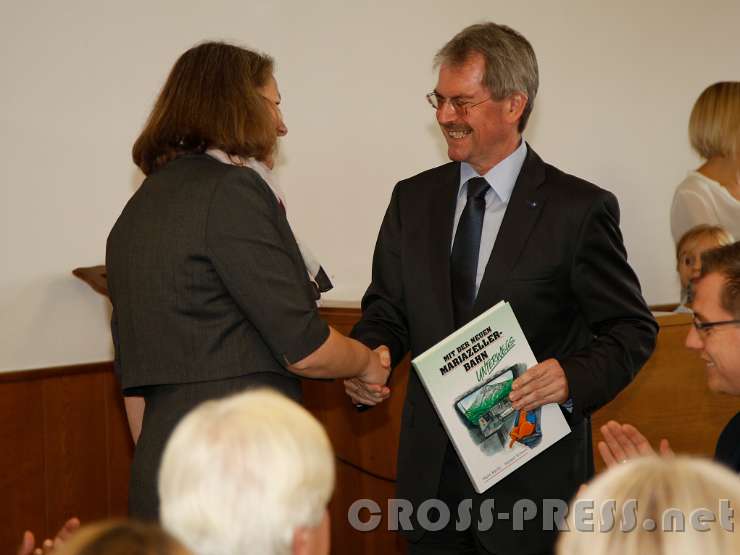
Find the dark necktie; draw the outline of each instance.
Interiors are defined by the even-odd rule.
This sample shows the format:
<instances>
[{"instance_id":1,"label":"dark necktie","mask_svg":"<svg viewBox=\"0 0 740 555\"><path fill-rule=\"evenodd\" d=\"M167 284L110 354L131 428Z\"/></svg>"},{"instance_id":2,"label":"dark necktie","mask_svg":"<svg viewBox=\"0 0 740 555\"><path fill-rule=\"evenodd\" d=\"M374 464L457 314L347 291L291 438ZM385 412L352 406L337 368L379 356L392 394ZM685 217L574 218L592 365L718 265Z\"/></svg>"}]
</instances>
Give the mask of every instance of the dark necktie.
<instances>
[{"instance_id":1,"label":"dark necktie","mask_svg":"<svg viewBox=\"0 0 740 555\"><path fill-rule=\"evenodd\" d=\"M451 281L453 308L456 329L470 320L473 303L475 299L475 286L480 246L481 235L485 211L485 195L490 186L483 177L471 178L467 183L467 202L458 223L451 255Z\"/></svg>"}]
</instances>

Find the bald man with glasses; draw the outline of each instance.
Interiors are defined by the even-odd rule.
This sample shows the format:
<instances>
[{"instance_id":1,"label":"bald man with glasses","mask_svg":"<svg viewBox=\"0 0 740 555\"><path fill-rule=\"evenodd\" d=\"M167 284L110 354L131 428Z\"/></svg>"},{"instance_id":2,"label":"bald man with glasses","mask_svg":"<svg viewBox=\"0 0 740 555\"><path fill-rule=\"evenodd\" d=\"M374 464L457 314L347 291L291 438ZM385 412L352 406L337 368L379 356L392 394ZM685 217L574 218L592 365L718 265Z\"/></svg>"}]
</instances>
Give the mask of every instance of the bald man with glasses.
<instances>
[{"instance_id":1,"label":"bald man with glasses","mask_svg":"<svg viewBox=\"0 0 740 555\"><path fill-rule=\"evenodd\" d=\"M730 245L707 251L702 255L702 267L701 276L695 284L695 293L693 305L694 321L685 341L686 347L697 352L705 363L709 390L714 392L740 396L740 241ZM597 445L602 458L609 467L631 458L654 453L654 449L640 431L633 426L611 421L600 428L605 439ZM719 438L714 459L740 472L740 412L727 423ZM665 439L660 442L658 450L662 455L672 453L669 443Z\"/></svg>"}]
</instances>

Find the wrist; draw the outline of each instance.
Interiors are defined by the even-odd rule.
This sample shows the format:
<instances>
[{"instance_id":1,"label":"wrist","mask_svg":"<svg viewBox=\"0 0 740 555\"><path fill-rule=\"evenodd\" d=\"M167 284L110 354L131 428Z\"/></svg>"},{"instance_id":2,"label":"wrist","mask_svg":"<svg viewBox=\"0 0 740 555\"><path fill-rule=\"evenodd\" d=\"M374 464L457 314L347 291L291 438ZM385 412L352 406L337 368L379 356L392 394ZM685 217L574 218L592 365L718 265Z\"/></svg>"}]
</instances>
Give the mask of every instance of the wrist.
<instances>
[{"instance_id":1,"label":"wrist","mask_svg":"<svg viewBox=\"0 0 740 555\"><path fill-rule=\"evenodd\" d=\"M358 345L361 351L361 355L359 358L359 367L357 372L356 377L361 379L365 378L370 370L371 363L373 354L368 348L358 342Z\"/></svg>"}]
</instances>

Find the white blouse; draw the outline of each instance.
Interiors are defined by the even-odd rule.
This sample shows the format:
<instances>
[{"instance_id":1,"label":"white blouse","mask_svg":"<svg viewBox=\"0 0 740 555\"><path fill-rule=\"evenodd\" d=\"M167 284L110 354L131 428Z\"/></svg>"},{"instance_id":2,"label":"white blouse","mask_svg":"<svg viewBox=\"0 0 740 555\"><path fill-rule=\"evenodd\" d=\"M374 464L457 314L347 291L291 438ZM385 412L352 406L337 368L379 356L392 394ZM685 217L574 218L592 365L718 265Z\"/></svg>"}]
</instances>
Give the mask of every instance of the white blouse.
<instances>
[{"instance_id":1,"label":"white blouse","mask_svg":"<svg viewBox=\"0 0 740 555\"><path fill-rule=\"evenodd\" d=\"M686 231L700 224L717 225L722 227L730 233L736 240L740 239L740 201L734 198L728 190L717 182L696 171L691 171L677 188L673 198L671 210L671 231L676 244Z\"/></svg>"}]
</instances>

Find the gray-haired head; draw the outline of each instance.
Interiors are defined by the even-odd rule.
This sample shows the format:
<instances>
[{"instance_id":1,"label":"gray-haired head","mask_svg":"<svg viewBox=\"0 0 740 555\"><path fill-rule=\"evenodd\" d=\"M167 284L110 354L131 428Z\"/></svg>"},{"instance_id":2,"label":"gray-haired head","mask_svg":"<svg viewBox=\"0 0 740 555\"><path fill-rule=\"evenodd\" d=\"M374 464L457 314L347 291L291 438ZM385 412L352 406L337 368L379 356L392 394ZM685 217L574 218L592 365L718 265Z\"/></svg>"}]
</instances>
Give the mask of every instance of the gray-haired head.
<instances>
[{"instance_id":1,"label":"gray-haired head","mask_svg":"<svg viewBox=\"0 0 740 555\"><path fill-rule=\"evenodd\" d=\"M164 527L197 555L242 555L246 553L258 553L262 555L289 555L296 536L311 535L328 541L326 507L334 487L334 456L328 437L321 424L303 407L274 391L253 389L223 399L208 401L198 406L177 425L165 448L159 473L160 517ZM316 547L325 547L319 540Z\"/></svg>"},{"instance_id":2,"label":"gray-haired head","mask_svg":"<svg viewBox=\"0 0 740 555\"><path fill-rule=\"evenodd\" d=\"M464 29L443 46L435 56L435 65L461 65L474 53L480 53L485 61L484 83L494 99L501 100L516 92L524 93L527 97L527 102L518 125L519 133L523 132L532 111L539 84L537 60L531 44L521 34L507 26L489 22L472 25Z\"/></svg>"}]
</instances>

